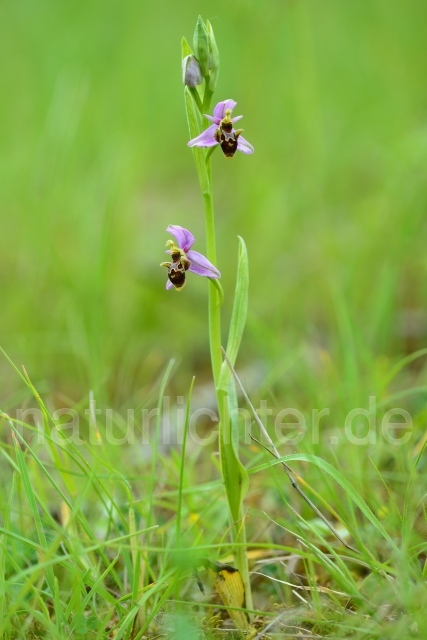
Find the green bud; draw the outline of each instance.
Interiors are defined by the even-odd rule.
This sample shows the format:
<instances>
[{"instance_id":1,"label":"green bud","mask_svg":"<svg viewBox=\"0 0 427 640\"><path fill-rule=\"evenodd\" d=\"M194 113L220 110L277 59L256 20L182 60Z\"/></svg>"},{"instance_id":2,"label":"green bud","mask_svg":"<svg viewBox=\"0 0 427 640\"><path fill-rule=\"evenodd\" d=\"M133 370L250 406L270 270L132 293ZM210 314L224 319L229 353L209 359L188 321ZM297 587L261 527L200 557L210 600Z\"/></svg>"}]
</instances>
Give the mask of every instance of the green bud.
<instances>
[{"instance_id":1,"label":"green bud","mask_svg":"<svg viewBox=\"0 0 427 640\"><path fill-rule=\"evenodd\" d=\"M207 23L207 29L209 37L210 51L210 70L211 68L209 83L210 90L213 92L215 90L218 79L219 72L220 60L219 51L216 42L212 26L208 20Z\"/></svg>"},{"instance_id":2,"label":"green bud","mask_svg":"<svg viewBox=\"0 0 427 640\"><path fill-rule=\"evenodd\" d=\"M182 59L186 58L188 55L192 55L194 53L193 52L187 41L185 37L182 37L181 45L182 55Z\"/></svg>"},{"instance_id":3,"label":"green bud","mask_svg":"<svg viewBox=\"0 0 427 640\"><path fill-rule=\"evenodd\" d=\"M189 87L195 87L203 83L203 78L199 63L194 55L189 55L185 57L182 63L182 74L183 84Z\"/></svg>"},{"instance_id":4,"label":"green bud","mask_svg":"<svg viewBox=\"0 0 427 640\"><path fill-rule=\"evenodd\" d=\"M200 15L199 16L193 38L194 50L196 56L199 62L202 73L205 78L209 77L210 59L210 39L207 28Z\"/></svg>"}]
</instances>

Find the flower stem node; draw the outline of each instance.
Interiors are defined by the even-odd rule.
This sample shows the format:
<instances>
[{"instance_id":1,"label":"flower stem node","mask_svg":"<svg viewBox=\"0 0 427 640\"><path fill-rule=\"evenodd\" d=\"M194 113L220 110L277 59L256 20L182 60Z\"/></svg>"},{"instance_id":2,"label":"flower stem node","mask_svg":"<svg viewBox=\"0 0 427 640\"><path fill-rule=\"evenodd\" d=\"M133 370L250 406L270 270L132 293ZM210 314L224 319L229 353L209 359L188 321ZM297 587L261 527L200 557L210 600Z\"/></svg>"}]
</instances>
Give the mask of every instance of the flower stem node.
<instances>
[{"instance_id":1,"label":"flower stem node","mask_svg":"<svg viewBox=\"0 0 427 640\"><path fill-rule=\"evenodd\" d=\"M241 134L243 129L236 130L233 125L236 121L240 120L243 116L236 116L232 119L231 115L237 103L233 99L228 99L217 104L214 109L213 116L204 114L206 118L213 123L202 133L188 142L188 146L193 147L213 147L219 144L225 156L229 158L233 157L237 150L247 154L251 154L255 151L253 147Z\"/></svg>"},{"instance_id":2,"label":"flower stem node","mask_svg":"<svg viewBox=\"0 0 427 640\"><path fill-rule=\"evenodd\" d=\"M175 237L177 245L171 240L168 240L166 244L168 248L166 253L170 254L172 262L162 262L160 266L164 266L168 268L168 280L166 284L166 289L175 288L178 292L185 286L186 278L186 271L192 272L204 277L208 277L213 279L220 278L221 275L217 268L209 262L205 256L191 249L195 240L191 232L184 228L176 225L168 225L166 231Z\"/></svg>"}]
</instances>

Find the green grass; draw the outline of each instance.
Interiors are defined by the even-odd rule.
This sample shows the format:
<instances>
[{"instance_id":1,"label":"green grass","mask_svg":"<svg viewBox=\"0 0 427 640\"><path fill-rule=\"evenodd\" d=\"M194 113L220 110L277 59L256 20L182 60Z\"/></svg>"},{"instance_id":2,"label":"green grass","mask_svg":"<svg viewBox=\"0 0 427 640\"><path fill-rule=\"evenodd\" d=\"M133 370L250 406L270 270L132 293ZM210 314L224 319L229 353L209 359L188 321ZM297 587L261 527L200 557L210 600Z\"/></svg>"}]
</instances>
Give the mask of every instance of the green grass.
<instances>
[{"instance_id":1,"label":"green grass","mask_svg":"<svg viewBox=\"0 0 427 640\"><path fill-rule=\"evenodd\" d=\"M174 627L195 630L214 603L200 594L192 576L193 563L199 564L202 554L226 559L233 549L228 540L227 508L221 484L209 463L209 449L188 442L180 457L178 449L144 459L144 448L140 444L117 447L107 442L101 434L77 446L49 429L53 422L42 400L38 400L46 418L44 442L39 442L36 428L4 417L2 427L12 435L3 444L1 563L2 588L0 601L3 637L103 638L111 632L111 637L136 638L147 632L175 637ZM422 507L425 493L423 451L415 447L355 446L344 445L331 450L322 440L317 457L310 453L293 453L283 458L302 478L299 482L355 549L350 551L338 542L292 490L281 468L260 447L248 446L242 450L250 476L249 510L247 521L248 551L253 571L255 609L266 625L280 612L283 633L298 625L308 635L363 638L406 637L425 620L425 515ZM363 476L352 472L350 464L364 466ZM159 388L160 398L171 371L169 367ZM139 449L140 463L135 462L135 446Z\"/></svg>"},{"instance_id":2,"label":"green grass","mask_svg":"<svg viewBox=\"0 0 427 640\"><path fill-rule=\"evenodd\" d=\"M203 570L204 597L191 574L201 557L231 561L233 549L215 442L203 447L188 436L185 449L176 439L177 422L183 428L193 375L192 409L215 406L209 361L206 282L193 278L182 293L165 292L164 248L167 224L180 224L194 231L198 250L204 251L203 211L189 148L180 74L180 36L191 37L198 13L211 20L222 56L217 99L236 98L247 136L257 153L229 161L214 153L213 176L225 315L232 313L239 234L248 247L250 274L248 321L236 367L255 408L265 399L274 414L265 421L272 436L275 414L287 407L299 409L307 423L297 445L275 442L307 493L356 552L342 546L291 487L283 469L254 441L240 443L240 455L250 476L246 533L256 610L266 624L282 616L270 635L368 639L420 637L425 626L427 559L425 496L426 348L425 225L427 133L426 60L427 5L420 0L339 1L291 0L174 3L5 0L0 7L0 130L1 290L0 345L15 364L0 356L1 462L0 487L0 638L30 638L195 638L202 627L206 637L231 635L212 631L214 613L228 619ZM375 440L356 445L344 434L345 417L357 407L368 409L370 395L376 398ZM393 446L380 431L384 414L397 406L408 412L414 425L407 443ZM58 427L73 419L79 423L80 443L66 442ZM129 409L135 414L135 442L112 445L111 441L125 437ZM198 435L206 439L217 425L200 419ZM169 417L163 389L182 413ZM317 433L313 412L327 407ZM367 433L366 420L353 430L362 439ZM170 423L171 445L163 443Z\"/></svg>"}]
</instances>

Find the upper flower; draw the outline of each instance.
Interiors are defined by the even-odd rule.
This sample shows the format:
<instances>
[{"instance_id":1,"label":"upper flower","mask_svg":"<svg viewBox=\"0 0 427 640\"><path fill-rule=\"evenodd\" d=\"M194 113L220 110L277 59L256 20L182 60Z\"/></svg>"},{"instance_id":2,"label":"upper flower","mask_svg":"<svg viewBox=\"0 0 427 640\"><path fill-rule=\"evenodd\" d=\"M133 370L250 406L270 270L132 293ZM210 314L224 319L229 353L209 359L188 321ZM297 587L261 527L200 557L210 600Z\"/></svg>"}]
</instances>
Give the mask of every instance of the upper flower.
<instances>
[{"instance_id":1,"label":"upper flower","mask_svg":"<svg viewBox=\"0 0 427 640\"><path fill-rule=\"evenodd\" d=\"M160 265L168 267L168 280L166 284L166 289L170 289L174 286L177 290L181 290L185 284L185 273L187 270L202 276L212 278L219 278L222 274L203 255L191 249L194 243L194 237L191 232L181 226L173 225L168 225L166 231L175 237L178 246L176 246L172 240L168 240L166 244L170 248L165 252L171 254L172 262L164 262Z\"/></svg>"},{"instance_id":2,"label":"upper flower","mask_svg":"<svg viewBox=\"0 0 427 640\"><path fill-rule=\"evenodd\" d=\"M243 116L237 116L231 119L231 114L237 104L234 100L228 99L217 104L214 109L213 116L205 115L213 124L198 136L188 142L188 146L193 147L213 147L219 143L226 157L232 157L237 149L246 154L252 154L254 150L253 146L241 136L242 129L236 130L233 125L236 121L240 120Z\"/></svg>"}]
</instances>

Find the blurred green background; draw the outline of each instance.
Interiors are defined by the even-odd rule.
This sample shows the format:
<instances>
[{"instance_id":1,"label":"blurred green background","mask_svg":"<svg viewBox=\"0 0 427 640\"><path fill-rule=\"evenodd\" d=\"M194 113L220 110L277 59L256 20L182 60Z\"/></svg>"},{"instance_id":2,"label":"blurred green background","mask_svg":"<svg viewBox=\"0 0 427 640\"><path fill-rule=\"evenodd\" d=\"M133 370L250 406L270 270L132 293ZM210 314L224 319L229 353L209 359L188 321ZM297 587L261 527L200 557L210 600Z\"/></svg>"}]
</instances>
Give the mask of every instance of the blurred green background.
<instances>
[{"instance_id":1,"label":"blurred green background","mask_svg":"<svg viewBox=\"0 0 427 640\"><path fill-rule=\"evenodd\" d=\"M1 216L0 289L1 293L0 344L17 365L24 364L40 391L78 400L92 388L118 406L152 385L170 357L177 357L184 379L183 394L193 371L208 381L207 281L192 277L181 294L165 290L166 272L158 266L163 259L167 224L188 226L197 238L196 250L205 251L203 209L188 139L181 80L180 41L184 34L190 42L198 14L212 22L221 55L221 71L214 103L230 97L239 102L235 114L244 114L245 137L255 146L256 154L227 160L218 151L212 156L219 255L225 293L224 327L233 302L238 234L243 236L249 249L251 285L248 324L238 365L254 365L274 384L307 347L343 360L344 366L399 356L426 344L427 64L427 3L423 0L268 0L160 2L56 0L3 0L0 11L0 198ZM3 357L0 361L1 405L5 411L27 393Z\"/></svg>"}]
</instances>

